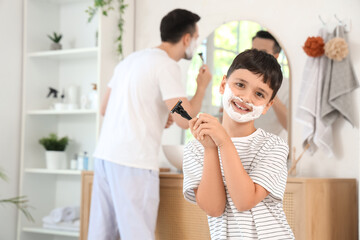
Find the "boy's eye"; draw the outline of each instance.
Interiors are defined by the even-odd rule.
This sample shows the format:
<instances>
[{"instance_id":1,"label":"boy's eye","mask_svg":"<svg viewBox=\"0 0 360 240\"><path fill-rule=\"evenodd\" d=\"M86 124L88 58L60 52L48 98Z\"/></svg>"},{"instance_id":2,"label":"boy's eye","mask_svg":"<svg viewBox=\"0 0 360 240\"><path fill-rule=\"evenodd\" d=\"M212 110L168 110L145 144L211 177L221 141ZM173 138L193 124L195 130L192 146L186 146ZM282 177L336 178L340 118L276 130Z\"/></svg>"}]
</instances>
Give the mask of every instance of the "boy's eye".
<instances>
[{"instance_id":1,"label":"boy's eye","mask_svg":"<svg viewBox=\"0 0 360 240\"><path fill-rule=\"evenodd\" d=\"M260 92L256 92L255 94L259 97L264 98L264 94L263 94Z\"/></svg>"},{"instance_id":2,"label":"boy's eye","mask_svg":"<svg viewBox=\"0 0 360 240\"><path fill-rule=\"evenodd\" d=\"M236 83L237 86L243 88L245 85L242 83Z\"/></svg>"}]
</instances>

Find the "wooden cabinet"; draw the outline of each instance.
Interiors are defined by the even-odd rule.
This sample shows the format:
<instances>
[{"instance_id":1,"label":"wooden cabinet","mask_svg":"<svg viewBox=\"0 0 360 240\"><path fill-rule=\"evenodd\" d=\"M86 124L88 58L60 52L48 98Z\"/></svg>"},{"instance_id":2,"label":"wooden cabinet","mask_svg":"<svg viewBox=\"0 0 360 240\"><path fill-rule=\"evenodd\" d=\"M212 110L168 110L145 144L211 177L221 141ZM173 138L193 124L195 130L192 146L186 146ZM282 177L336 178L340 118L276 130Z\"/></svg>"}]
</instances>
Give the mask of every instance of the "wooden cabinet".
<instances>
[{"instance_id":1,"label":"wooden cabinet","mask_svg":"<svg viewBox=\"0 0 360 240\"><path fill-rule=\"evenodd\" d=\"M284 199L284 210L289 224L293 230L297 240L319 240L344 239L348 240L357 239L358 233L358 220L356 180L352 179L288 178ZM182 184L183 178L182 174L160 174L160 201L156 232L156 240L210 239L209 230L205 213L195 205L188 202L184 199L182 192ZM82 202L80 239L84 240L87 239L88 222L91 196L92 180L92 172L82 172Z\"/></svg>"},{"instance_id":2,"label":"wooden cabinet","mask_svg":"<svg viewBox=\"0 0 360 240\"><path fill-rule=\"evenodd\" d=\"M87 240L88 230L90 211L91 201L91 197L93 181L93 172L91 171L83 171L81 176L82 186L81 195L81 199L82 205L81 203L80 222L80 239L83 240Z\"/></svg>"},{"instance_id":3,"label":"wooden cabinet","mask_svg":"<svg viewBox=\"0 0 360 240\"><path fill-rule=\"evenodd\" d=\"M318 178L289 178L287 184L284 200L284 210L288 221L295 234L296 239L300 240L304 239L326 240L345 239L349 240L354 239L358 239L358 217L357 196L356 179L338 179L334 178L330 179Z\"/></svg>"}]
</instances>

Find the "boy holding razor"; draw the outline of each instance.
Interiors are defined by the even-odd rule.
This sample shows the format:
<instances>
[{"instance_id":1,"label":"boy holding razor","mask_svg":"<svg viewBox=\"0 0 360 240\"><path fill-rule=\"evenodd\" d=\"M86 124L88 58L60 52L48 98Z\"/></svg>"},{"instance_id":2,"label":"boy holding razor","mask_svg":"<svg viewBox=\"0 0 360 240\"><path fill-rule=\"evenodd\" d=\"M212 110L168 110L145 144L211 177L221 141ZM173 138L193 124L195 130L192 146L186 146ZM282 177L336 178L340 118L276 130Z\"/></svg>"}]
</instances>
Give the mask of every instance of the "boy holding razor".
<instances>
[{"instance_id":1,"label":"boy holding razor","mask_svg":"<svg viewBox=\"0 0 360 240\"><path fill-rule=\"evenodd\" d=\"M220 92L223 96L223 102L224 112L222 125L216 118L204 113L189 121L189 126L196 139L186 145L184 152L184 161L183 165L184 177L184 197L189 201L196 204L207 213L211 237L213 239L295 239L288 224L282 207L282 203L287 177L287 166L288 146L281 138L254 126L254 120L264 114L271 106L282 81L282 73L279 65L274 57L264 52L253 49L239 54L234 60L220 86Z\"/></svg>"}]
</instances>

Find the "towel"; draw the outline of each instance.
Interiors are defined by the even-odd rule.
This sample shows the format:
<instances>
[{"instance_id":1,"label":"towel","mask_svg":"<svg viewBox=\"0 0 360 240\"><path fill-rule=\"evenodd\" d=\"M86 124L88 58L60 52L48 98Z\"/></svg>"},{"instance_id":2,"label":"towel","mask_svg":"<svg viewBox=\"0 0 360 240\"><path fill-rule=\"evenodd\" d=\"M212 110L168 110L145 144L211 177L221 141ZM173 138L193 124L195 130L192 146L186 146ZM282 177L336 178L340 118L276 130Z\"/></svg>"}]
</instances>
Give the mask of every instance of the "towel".
<instances>
[{"instance_id":1,"label":"towel","mask_svg":"<svg viewBox=\"0 0 360 240\"><path fill-rule=\"evenodd\" d=\"M316 57L317 58L308 57L304 69L303 78L299 94L299 99L297 111L295 117L295 119L303 125L303 148L309 143L309 153L314 154L318 148L328 153L329 157L333 157L332 144L332 128L323 123L320 116L321 94L323 87L323 81L329 59L326 56ZM319 35L323 38L325 42L329 39L329 35L324 27L319 31Z\"/></svg>"},{"instance_id":2,"label":"towel","mask_svg":"<svg viewBox=\"0 0 360 240\"><path fill-rule=\"evenodd\" d=\"M350 107L349 107L352 103L352 98L350 93L354 90L359 87L359 84L356 77L351 64L349 54L346 58L341 61L335 61L333 60L329 61L329 67L328 65L326 76L324 80L324 86L322 94L321 109L321 115L323 122L327 125L331 125L341 114L354 127L355 115L353 114L358 114ZM345 33L344 26L337 26L333 35L335 37L345 38Z\"/></svg>"},{"instance_id":3,"label":"towel","mask_svg":"<svg viewBox=\"0 0 360 240\"><path fill-rule=\"evenodd\" d=\"M43 223L43 228L50 229L66 231L79 231L80 227L80 220L77 220L69 222L49 223Z\"/></svg>"},{"instance_id":4,"label":"towel","mask_svg":"<svg viewBox=\"0 0 360 240\"><path fill-rule=\"evenodd\" d=\"M73 221L80 218L80 208L79 206L76 206L72 207L66 207L64 210L64 214L62 220L65 221Z\"/></svg>"},{"instance_id":5,"label":"towel","mask_svg":"<svg viewBox=\"0 0 360 240\"><path fill-rule=\"evenodd\" d=\"M68 207L56 208L51 211L49 215L44 217L42 221L50 224L53 224L61 222L66 222L73 221L79 219L80 215L80 208L79 206L76 206L72 207Z\"/></svg>"}]
</instances>

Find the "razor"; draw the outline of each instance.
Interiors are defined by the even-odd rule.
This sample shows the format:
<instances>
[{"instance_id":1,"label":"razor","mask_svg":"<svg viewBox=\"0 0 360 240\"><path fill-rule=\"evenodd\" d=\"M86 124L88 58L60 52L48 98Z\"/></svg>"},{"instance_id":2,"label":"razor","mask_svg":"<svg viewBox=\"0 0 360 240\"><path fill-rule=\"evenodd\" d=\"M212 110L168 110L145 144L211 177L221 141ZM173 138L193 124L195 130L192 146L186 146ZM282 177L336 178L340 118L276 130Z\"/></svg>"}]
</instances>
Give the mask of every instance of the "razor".
<instances>
[{"instance_id":1,"label":"razor","mask_svg":"<svg viewBox=\"0 0 360 240\"><path fill-rule=\"evenodd\" d=\"M172 115L175 112L182 116L184 118L188 120L191 120L192 119L188 113L186 111L181 105L182 101L179 99L177 103L175 105L171 110Z\"/></svg>"}]
</instances>

